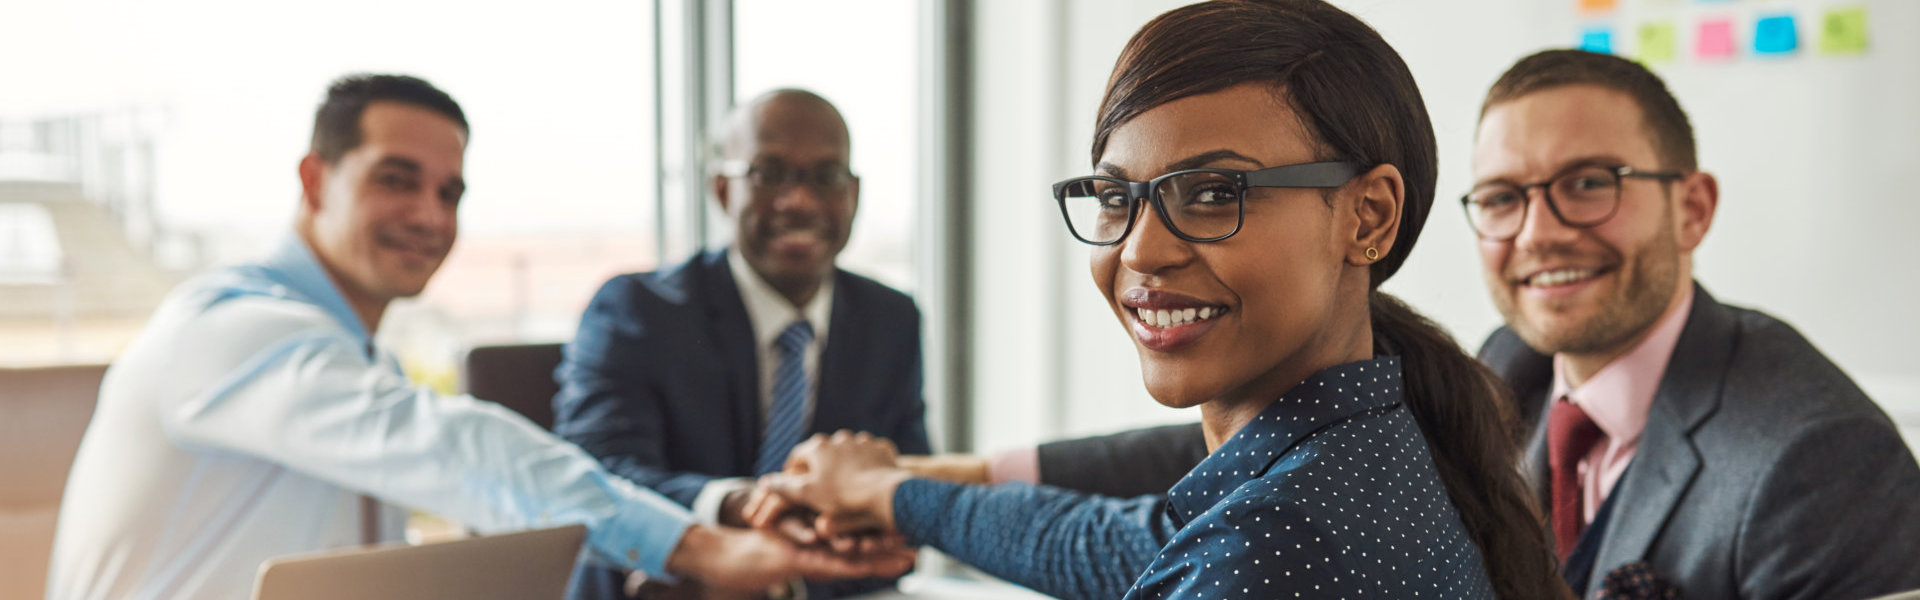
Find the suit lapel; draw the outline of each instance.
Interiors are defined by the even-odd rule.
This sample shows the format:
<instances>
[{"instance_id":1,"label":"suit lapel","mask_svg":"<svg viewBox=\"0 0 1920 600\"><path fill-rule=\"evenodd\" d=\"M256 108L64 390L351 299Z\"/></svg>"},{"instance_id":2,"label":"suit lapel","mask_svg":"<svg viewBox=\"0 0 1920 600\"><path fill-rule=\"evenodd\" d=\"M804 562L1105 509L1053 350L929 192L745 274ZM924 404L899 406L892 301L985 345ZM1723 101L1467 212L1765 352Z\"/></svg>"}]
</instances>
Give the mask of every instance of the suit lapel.
<instances>
[{"instance_id":1,"label":"suit lapel","mask_svg":"<svg viewBox=\"0 0 1920 600\"><path fill-rule=\"evenodd\" d=\"M1694 429L1718 408L1723 381L1737 340L1732 314L1695 283L1693 307L1663 377L1631 466L1611 494L1619 496L1589 581L1598 582L1601 575L1625 563L1646 560L1648 552L1701 467L1701 459L1690 438Z\"/></svg>"},{"instance_id":2,"label":"suit lapel","mask_svg":"<svg viewBox=\"0 0 1920 600\"><path fill-rule=\"evenodd\" d=\"M1551 506L1550 467L1546 435L1547 427L1545 411L1534 426L1524 461L1523 472L1532 488L1543 511L1549 511ZM1551 518L1551 514L1544 514L1547 518Z\"/></svg>"},{"instance_id":3,"label":"suit lapel","mask_svg":"<svg viewBox=\"0 0 1920 600\"><path fill-rule=\"evenodd\" d=\"M1511 330L1503 327L1492 334L1482 346L1477 358L1509 384L1514 394L1515 410L1522 422L1529 424L1528 444L1522 457L1523 469L1543 509L1550 506L1550 477L1545 436L1547 411L1553 375L1551 357L1534 351Z\"/></svg>"},{"instance_id":4,"label":"suit lapel","mask_svg":"<svg viewBox=\"0 0 1920 600\"><path fill-rule=\"evenodd\" d=\"M757 458L763 426L758 403L759 369L754 332L739 290L733 279L726 251L709 251L699 258L701 266L699 270L709 332L719 351L727 382L727 397L723 399L732 431L747 432L735 439L733 461L737 472L751 474Z\"/></svg>"},{"instance_id":5,"label":"suit lapel","mask_svg":"<svg viewBox=\"0 0 1920 600\"><path fill-rule=\"evenodd\" d=\"M814 393L814 407L810 431L820 433L853 428L847 420L854 411L847 405L855 400L849 392L853 382L860 381L861 361L848 358L865 355L859 322L850 315L859 314L859 308L852 297L852 287L836 268L833 302L829 316L828 336L821 350L818 377Z\"/></svg>"}]
</instances>

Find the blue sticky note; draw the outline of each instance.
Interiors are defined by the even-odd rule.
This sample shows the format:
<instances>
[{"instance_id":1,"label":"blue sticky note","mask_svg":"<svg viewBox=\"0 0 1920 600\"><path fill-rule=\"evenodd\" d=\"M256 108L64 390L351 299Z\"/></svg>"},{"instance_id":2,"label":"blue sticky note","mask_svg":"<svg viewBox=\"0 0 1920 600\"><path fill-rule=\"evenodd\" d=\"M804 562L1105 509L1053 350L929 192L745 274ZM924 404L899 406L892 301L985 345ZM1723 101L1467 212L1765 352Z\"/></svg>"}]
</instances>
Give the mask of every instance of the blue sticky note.
<instances>
[{"instance_id":1,"label":"blue sticky note","mask_svg":"<svg viewBox=\"0 0 1920 600\"><path fill-rule=\"evenodd\" d=\"M1599 27L1586 28L1582 33L1579 49L1591 52L1609 54L1613 53L1612 36L1611 28Z\"/></svg>"},{"instance_id":2,"label":"blue sticky note","mask_svg":"<svg viewBox=\"0 0 1920 600\"><path fill-rule=\"evenodd\" d=\"M1792 53L1798 49L1798 39L1796 23L1794 17L1789 15L1780 15L1761 18L1757 21L1753 38L1754 52L1761 55L1784 54Z\"/></svg>"}]
</instances>

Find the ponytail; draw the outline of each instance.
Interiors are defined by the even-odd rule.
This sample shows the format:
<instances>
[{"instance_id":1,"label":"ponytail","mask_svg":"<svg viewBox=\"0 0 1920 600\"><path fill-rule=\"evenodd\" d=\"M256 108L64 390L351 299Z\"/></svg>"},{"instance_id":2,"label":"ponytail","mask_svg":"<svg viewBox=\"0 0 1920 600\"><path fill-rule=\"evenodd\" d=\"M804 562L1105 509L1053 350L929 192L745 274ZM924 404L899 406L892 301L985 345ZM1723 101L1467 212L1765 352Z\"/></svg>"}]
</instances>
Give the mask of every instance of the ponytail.
<instances>
[{"instance_id":1,"label":"ponytail","mask_svg":"<svg viewBox=\"0 0 1920 600\"><path fill-rule=\"evenodd\" d=\"M1093 162L1100 160L1114 131L1138 116L1173 101L1249 83L1268 83L1318 141L1319 159L1395 166L1403 176L1404 196L1398 231L1389 252L1369 266L1371 286L1386 281L1406 261L1432 208L1437 177L1437 146L1431 123L1411 70L1376 31L1337 7L1320 0L1231 0L1196 3L1166 12L1140 29L1121 52L1102 100L1091 149ZM1375 291L1368 301L1377 350L1401 353L1406 392L1403 398L1428 441L1430 454L1468 533L1479 546L1497 597L1507 600L1573 597L1558 575L1543 515L1516 467L1521 438L1507 385L1457 346L1444 331L1391 296Z\"/></svg>"},{"instance_id":2,"label":"ponytail","mask_svg":"<svg viewBox=\"0 0 1920 600\"><path fill-rule=\"evenodd\" d=\"M1573 597L1558 575L1542 514L1514 462L1520 454L1521 426L1509 400L1512 393L1506 383L1460 348L1444 330L1391 295L1376 290L1370 293L1369 309L1377 348L1400 353L1405 389L1402 399L1422 430L1439 475L1467 531L1480 549L1497 597L1508 600Z\"/></svg>"}]
</instances>

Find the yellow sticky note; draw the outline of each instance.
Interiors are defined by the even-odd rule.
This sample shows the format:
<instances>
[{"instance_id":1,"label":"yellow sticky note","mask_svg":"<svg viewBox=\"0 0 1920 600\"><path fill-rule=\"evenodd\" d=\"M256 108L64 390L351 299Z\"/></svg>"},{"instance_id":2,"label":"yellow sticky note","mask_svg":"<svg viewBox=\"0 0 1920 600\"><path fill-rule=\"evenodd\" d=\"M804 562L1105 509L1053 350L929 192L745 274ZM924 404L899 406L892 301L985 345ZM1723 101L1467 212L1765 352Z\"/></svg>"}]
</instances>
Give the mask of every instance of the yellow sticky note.
<instances>
[{"instance_id":1,"label":"yellow sticky note","mask_svg":"<svg viewBox=\"0 0 1920 600\"><path fill-rule=\"evenodd\" d=\"M1579 0L1579 7L1582 12L1594 13L1599 12L1608 12L1614 10L1617 4L1617 0Z\"/></svg>"},{"instance_id":2,"label":"yellow sticky note","mask_svg":"<svg viewBox=\"0 0 1920 600\"><path fill-rule=\"evenodd\" d=\"M1868 47L1868 13L1865 5L1857 5L1832 9L1826 12L1822 20L1819 36L1819 48L1823 53L1852 55L1864 53Z\"/></svg>"},{"instance_id":3,"label":"yellow sticky note","mask_svg":"<svg viewBox=\"0 0 1920 600\"><path fill-rule=\"evenodd\" d=\"M1648 23L1641 26L1638 31L1636 50L1637 57L1641 62L1649 64L1671 62L1677 57L1677 28L1671 23Z\"/></svg>"}]
</instances>

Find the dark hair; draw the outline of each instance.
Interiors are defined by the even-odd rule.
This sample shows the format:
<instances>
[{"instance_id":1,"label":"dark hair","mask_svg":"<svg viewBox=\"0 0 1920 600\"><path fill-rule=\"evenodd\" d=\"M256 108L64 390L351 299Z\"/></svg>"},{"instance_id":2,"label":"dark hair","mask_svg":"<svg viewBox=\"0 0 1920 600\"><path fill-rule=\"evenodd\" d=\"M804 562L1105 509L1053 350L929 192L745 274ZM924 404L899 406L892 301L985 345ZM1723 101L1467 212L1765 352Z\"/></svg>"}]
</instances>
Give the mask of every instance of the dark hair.
<instances>
[{"instance_id":1,"label":"dark hair","mask_svg":"<svg viewBox=\"0 0 1920 600\"><path fill-rule=\"evenodd\" d=\"M1654 168L1690 171L1697 169L1696 145L1690 121L1678 102L1659 77L1640 64L1617 56L1570 49L1540 51L1522 59L1505 72L1490 89L1481 107L1481 117L1495 104L1554 87L1583 84L1600 86L1628 95L1641 108L1643 124L1664 164Z\"/></svg>"},{"instance_id":2,"label":"dark hair","mask_svg":"<svg viewBox=\"0 0 1920 600\"><path fill-rule=\"evenodd\" d=\"M330 85L325 99L316 111L310 151L328 163L335 163L346 153L362 143L361 116L369 105L375 102L399 102L424 108L443 115L456 122L464 132L470 129L461 107L446 93L424 80L412 76L380 74L354 74L340 78Z\"/></svg>"},{"instance_id":3,"label":"dark hair","mask_svg":"<svg viewBox=\"0 0 1920 600\"><path fill-rule=\"evenodd\" d=\"M1397 238L1387 255L1370 267L1370 312L1377 348L1403 355L1406 405L1426 435L1436 468L1460 517L1480 549L1498 597L1512 599L1571 597L1558 576L1542 516L1517 467L1520 426L1507 398L1512 393L1504 382L1466 353L1441 328L1376 288L1400 267L1413 246L1432 205L1437 171L1435 136L1415 82L1404 62L1374 30L1353 16L1319 0L1217 0L1174 9L1149 22L1129 42L1119 58L1101 106L1092 150L1096 163L1115 129L1142 113L1172 101L1248 83L1268 83L1311 130L1319 147L1317 159L1393 165L1403 174L1406 197Z\"/></svg>"}]
</instances>

